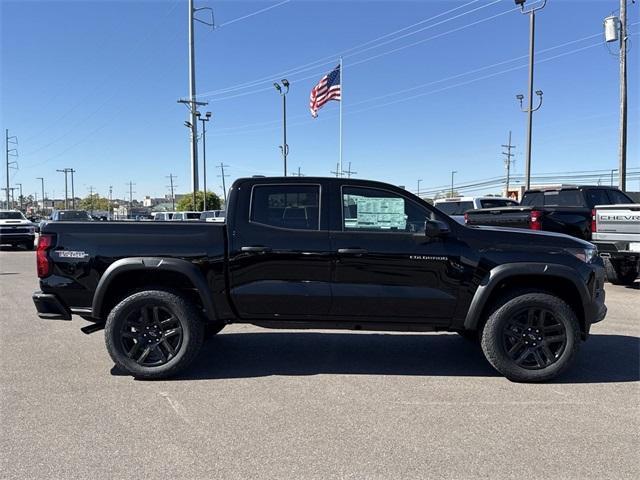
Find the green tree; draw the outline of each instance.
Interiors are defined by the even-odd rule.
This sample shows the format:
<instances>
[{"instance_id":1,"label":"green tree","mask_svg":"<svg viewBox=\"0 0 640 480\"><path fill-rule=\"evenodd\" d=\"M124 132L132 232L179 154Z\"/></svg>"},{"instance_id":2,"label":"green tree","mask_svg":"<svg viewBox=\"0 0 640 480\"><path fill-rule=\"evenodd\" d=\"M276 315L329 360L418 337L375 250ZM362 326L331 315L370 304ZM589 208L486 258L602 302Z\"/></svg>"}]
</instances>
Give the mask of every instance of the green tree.
<instances>
[{"instance_id":1,"label":"green tree","mask_svg":"<svg viewBox=\"0 0 640 480\"><path fill-rule=\"evenodd\" d=\"M99 194L88 195L86 198L80 200L79 204L79 208L83 210L92 211L98 210L107 211L109 210L109 200L105 198L99 196Z\"/></svg>"},{"instance_id":2,"label":"green tree","mask_svg":"<svg viewBox=\"0 0 640 480\"><path fill-rule=\"evenodd\" d=\"M176 206L177 211L202 211L203 209L204 192L199 190L196 194L196 208L193 208L192 193L190 193L179 200ZM207 190L207 210L219 210L221 207L221 199L214 193Z\"/></svg>"}]
</instances>

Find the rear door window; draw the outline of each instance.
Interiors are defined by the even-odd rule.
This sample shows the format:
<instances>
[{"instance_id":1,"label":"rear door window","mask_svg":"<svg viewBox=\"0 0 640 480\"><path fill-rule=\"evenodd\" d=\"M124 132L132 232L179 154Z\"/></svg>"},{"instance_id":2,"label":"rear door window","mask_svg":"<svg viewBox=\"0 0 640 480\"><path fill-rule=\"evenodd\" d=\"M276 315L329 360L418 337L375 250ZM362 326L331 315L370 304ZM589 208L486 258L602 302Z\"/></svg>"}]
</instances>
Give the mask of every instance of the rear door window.
<instances>
[{"instance_id":1,"label":"rear door window","mask_svg":"<svg viewBox=\"0 0 640 480\"><path fill-rule=\"evenodd\" d=\"M258 185L254 186L251 201L250 221L270 226L281 228L303 230L319 230L320 190L320 185Z\"/></svg>"}]
</instances>

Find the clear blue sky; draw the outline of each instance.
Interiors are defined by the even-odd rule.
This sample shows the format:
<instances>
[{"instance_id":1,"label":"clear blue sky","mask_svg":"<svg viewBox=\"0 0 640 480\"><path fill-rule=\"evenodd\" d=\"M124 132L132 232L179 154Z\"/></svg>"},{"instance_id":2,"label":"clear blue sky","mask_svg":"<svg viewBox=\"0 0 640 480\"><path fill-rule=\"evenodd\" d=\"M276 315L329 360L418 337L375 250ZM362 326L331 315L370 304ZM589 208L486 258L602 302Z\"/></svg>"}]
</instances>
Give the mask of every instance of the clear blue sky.
<instances>
[{"instance_id":1,"label":"clear blue sky","mask_svg":"<svg viewBox=\"0 0 640 480\"><path fill-rule=\"evenodd\" d=\"M517 151L515 173L523 173L525 117L514 96L527 88L528 18L514 9L513 1L316 1L294 0L243 20L226 23L280 2L276 1L196 1L196 6L213 6L219 28L212 32L203 25L197 24L197 88L200 93L219 91L264 78L250 87L205 97L214 116L207 138L209 186L221 194L215 163L228 163L229 181L244 175L281 173L281 100L270 83L286 76L292 84L288 99L290 168L308 175L328 175L338 160L338 102L330 102L313 121L308 110L309 90L337 61L339 52L344 53L344 158L361 177L384 180L415 190L418 177L423 189L450 183L451 170L457 170L456 184L505 174L500 152L511 128ZM45 176L48 196L63 197L64 181L57 168L76 168L76 194L86 196L90 185L104 196L113 184L115 197L124 197L129 179L136 183L136 197L165 195L169 172L178 176L179 193L189 188L189 149L186 108L175 101L187 93L187 0L127 1L1 1L2 128L19 137L19 170L11 172L11 183L23 182L25 194L41 191L36 177ZM544 106L535 115L533 173L617 168L618 63L602 43L602 19L618 7L618 0L581 1L551 0L537 18L538 60L567 53L537 65L535 88L544 90ZM629 166L640 167L638 144L640 35L633 35L629 63ZM352 51L359 45L457 8L462 8ZM640 31L638 5L629 3L630 34ZM322 59L328 62L294 74L289 70ZM595 37L543 51L591 35Z\"/></svg>"}]
</instances>

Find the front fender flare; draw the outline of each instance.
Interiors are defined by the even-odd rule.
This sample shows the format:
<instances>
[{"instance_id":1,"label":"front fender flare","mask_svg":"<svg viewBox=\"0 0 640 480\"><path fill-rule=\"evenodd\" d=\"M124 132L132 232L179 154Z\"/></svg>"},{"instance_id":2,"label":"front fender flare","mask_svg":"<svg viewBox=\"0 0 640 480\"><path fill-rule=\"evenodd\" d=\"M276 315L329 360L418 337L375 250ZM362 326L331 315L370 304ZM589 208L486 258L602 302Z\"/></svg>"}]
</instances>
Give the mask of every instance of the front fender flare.
<instances>
[{"instance_id":1,"label":"front fender flare","mask_svg":"<svg viewBox=\"0 0 640 480\"><path fill-rule=\"evenodd\" d=\"M588 304L590 296L586 282L582 279L577 271L567 266L547 263L525 262L502 264L492 269L483 279L476 291L472 300L464 322L465 329L472 330L476 330L482 320L481 316L494 289L498 285L504 280L510 277L529 275L555 277L570 281L579 293L583 306Z\"/></svg>"},{"instance_id":2,"label":"front fender flare","mask_svg":"<svg viewBox=\"0 0 640 480\"><path fill-rule=\"evenodd\" d=\"M125 272L138 271L169 271L181 274L187 277L198 292L199 296L204 307L206 316L209 321L217 321L215 308L204 274L192 263L183 259L152 257L132 257L118 260L110 265L101 277L96 288L92 304L92 318L103 319L103 310L109 288L118 275Z\"/></svg>"}]
</instances>

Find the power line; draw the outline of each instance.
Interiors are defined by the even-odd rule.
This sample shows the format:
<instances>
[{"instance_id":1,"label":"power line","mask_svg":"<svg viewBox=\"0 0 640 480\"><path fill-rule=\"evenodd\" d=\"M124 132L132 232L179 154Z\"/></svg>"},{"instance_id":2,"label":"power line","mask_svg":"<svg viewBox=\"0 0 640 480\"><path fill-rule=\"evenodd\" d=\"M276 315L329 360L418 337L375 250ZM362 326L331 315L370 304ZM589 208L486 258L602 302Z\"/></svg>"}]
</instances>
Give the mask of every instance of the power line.
<instances>
[{"instance_id":1,"label":"power line","mask_svg":"<svg viewBox=\"0 0 640 480\"><path fill-rule=\"evenodd\" d=\"M246 15L228 21L216 26L215 28L219 28L241 21L254 16L265 12L283 5L290 2L292 0L285 0L273 5L269 6L256 11Z\"/></svg>"},{"instance_id":2,"label":"power line","mask_svg":"<svg viewBox=\"0 0 640 480\"><path fill-rule=\"evenodd\" d=\"M334 62L339 56L348 57L354 56L363 52L354 52L354 51L396 34L438 18L475 3L480 0L473 0L469 2L418 22L390 33L385 34L376 38L347 49L322 58L284 71L229 87L214 90L200 94L199 97L206 96L213 96L254 87L264 82L271 81L274 77L296 75ZM455 16L437 23L436 26L472 13L483 8L486 8L502 0L495 0L488 4ZM383 45L399 39L419 32L431 27L429 26L386 42ZM378 47L368 47L365 51Z\"/></svg>"}]
</instances>

